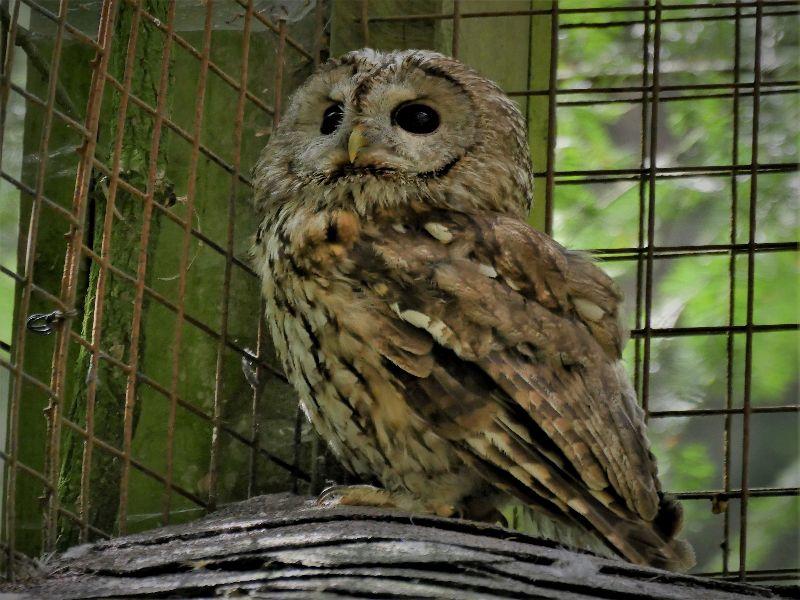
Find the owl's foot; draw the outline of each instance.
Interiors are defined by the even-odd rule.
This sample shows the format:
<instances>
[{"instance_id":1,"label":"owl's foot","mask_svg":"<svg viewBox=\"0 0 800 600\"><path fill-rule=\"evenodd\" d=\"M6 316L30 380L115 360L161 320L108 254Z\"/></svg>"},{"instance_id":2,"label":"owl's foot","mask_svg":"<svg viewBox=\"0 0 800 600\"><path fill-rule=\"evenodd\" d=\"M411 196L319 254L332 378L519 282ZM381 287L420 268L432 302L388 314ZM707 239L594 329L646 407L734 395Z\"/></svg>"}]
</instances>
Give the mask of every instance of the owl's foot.
<instances>
[{"instance_id":1,"label":"owl's foot","mask_svg":"<svg viewBox=\"0 0 800 600\"><path fill-rule=\"evenodd\" d=\"M453 516L456 511L452 505L427 503L411 495L400 492L393 492L370 485L340 485L327 488L319 495L316 502L318 506L329 508L342 505L351 506L365 506L385 508L395 508L407 512L429 514L445 517Z\"/></svg>"}]
</instances>

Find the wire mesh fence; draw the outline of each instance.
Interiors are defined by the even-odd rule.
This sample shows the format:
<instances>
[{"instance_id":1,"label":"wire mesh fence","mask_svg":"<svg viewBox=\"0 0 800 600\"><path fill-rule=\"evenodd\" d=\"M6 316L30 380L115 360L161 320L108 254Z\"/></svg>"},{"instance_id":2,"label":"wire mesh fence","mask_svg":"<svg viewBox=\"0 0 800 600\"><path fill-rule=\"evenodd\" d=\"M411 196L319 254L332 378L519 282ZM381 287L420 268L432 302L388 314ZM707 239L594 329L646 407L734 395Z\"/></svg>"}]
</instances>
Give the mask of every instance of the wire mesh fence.
<instances>
[{"instance_id":1,"label":"wire mesh fence","mask_svg":"<svg viewBox=\"0 0 800 600\"><path fill-rule=\"evenodd\" d=\"M247 258L255 225L249 172L291 92L325 57L367 45L379 48L422 47L453 54L500 83L527 117L536 181L533 223L567 245L592 252L627 290L632 340L625 354L649 423L666 486L686 503L688 537L699 551L698 573L753 580L798 578L797 316L795 303L798 98L796 0L717 2L497 0L329 1L325 2L114 0L95 2L4 0L0 7L2 34L0 97L2 256L0 279L0 379L5 569L11 577L18 554L34 556L76 543L191 519L224 503L271 491L317 492L326 481L346 478L307 425L266 340L258 282Z\"/></svg>"}]
</instances>

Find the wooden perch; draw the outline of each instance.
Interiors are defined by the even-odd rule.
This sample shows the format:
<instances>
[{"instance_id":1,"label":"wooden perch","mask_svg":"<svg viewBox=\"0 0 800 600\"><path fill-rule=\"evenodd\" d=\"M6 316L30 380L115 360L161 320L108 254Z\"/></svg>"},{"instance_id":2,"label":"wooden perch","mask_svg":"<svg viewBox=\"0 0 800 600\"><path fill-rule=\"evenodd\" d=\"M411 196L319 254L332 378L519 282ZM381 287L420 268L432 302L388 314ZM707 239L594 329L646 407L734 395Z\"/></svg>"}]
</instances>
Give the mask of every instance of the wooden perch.
<instances>
[{"instance_id":1,"label":"wooden perch","mask_svg":"<svg viewBox=\"0 0 800 600\"><path fill-rule=\"evenodd\" d=\"M317 508L312 500L287 494L261 496L230 506L197 521L73 548L44 564L39 578L0 587L0 598L138 598L243 596L261 598L439 598L452 599L541 598L578 600L590 598L729 599L752 597L781 597L779 592L765 588L670 573L569 551L510 530L473 522L413 515L359 507Z\"/></svg>"}]
</instances>

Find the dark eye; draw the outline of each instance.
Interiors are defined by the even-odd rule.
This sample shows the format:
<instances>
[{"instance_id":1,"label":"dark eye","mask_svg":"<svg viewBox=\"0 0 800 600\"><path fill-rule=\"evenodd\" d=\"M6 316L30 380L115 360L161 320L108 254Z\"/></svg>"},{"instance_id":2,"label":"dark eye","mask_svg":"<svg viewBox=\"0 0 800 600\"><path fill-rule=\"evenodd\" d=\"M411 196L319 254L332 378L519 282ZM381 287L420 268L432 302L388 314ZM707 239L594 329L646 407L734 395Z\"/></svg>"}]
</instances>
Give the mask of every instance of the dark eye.
<instances>
[{"instance_id":1,"label":"dark eye","mask_svg":"<svg viewBox=\"0 0 800 600\"><path fill-rule=\"evenodd\" d=\"M325 135L329 135L335 131L341 123L343 118L343 108L341 104L333 104L327 108L323 114L323 120L320 128L320 132Z\"/></svg>"},{"instance_id":2,"label":"dark eye","mask_svg":"<svg viewBox=\"0 0 800 600\"><path fill-rule=\"evenodd\" d=\"M432 108L426 105L417 103L403 104L396 108L392 117L392 122L408 132L416 134L430 134L438 128L440 121L438 113Z\"/></svg>"}]
</instances>

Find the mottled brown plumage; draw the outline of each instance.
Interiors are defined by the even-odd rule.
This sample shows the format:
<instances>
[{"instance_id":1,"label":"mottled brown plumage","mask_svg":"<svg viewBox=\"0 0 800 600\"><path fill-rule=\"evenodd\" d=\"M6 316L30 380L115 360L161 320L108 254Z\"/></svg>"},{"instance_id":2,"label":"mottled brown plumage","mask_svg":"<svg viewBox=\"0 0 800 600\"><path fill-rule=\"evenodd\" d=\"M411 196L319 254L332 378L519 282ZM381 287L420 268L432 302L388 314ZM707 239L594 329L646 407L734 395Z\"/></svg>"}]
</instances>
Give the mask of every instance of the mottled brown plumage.
<instances>
[{"instance_id":1,"label":"mottled brown plumage","mask_svg":"<svg viewBox=\"0 0 800 600\"><path fill-rule=\"evenodd\" d=\"M376 53L366 49L329 62L298 91L257 166L257 203L263 219L256 236L255 263L262 276L269 326L278 353L312 423L349 469L383 489L362 487L336 491L339 502L393 505L408 510L486 518L511 495L548 517L592 533L616 553L634 562L684 570L693 562L690 546L673 537L680 527L680 505L660 493L655 462L646 442L643 417L619 359L624 341L619 322L620 291L604 273L584 257L568 251L524 222L531 198L531 174L523 119L515 107L494 85L457 61L429 52ZM441 120L434 132L410 133L397 124L396 110L411 101L433 107ZM341 119L334 130L319 125L331 105L341 106Z\"/></svg>"}]
</instances>

